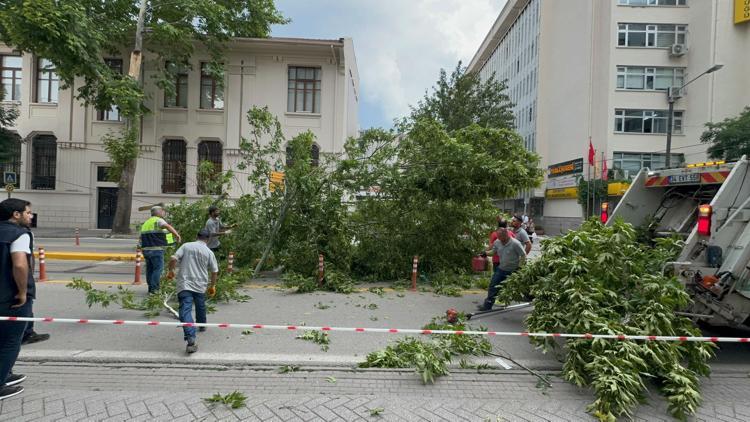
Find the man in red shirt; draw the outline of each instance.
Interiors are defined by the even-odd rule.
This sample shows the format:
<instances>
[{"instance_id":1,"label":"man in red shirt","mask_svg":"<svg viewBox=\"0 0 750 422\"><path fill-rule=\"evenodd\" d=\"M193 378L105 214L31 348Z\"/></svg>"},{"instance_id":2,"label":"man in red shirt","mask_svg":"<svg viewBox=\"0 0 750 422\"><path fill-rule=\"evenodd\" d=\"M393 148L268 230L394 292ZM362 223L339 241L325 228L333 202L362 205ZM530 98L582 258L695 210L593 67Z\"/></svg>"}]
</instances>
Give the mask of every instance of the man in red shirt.
<instances>
[{"instance_id":1,"label":"man in red shirt","mask_svg":"<svg viewBox=\"0 0 750 422\"><path fill-rule=\"evenodd\" d=\"M490 234L489 239L489 248L491 248L495 241L498 239L497 230L493 230ZM499 256L495 254L492 258L493 266L493 272L499 264L499 260L500 260ZM507 228L507 221L502 219L498 219L498 228ZM515 235L511 229L507 231L511 238L515 238Z\"/></svg>"}]
</instances>

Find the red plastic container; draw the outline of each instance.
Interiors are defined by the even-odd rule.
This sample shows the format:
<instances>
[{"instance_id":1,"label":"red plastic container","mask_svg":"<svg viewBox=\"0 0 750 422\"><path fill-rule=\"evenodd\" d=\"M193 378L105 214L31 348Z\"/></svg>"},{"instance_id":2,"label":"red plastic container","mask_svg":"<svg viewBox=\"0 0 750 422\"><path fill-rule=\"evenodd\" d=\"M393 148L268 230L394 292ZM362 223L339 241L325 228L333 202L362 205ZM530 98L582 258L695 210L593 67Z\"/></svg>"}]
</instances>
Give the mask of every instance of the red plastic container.
<instances>
[{"instance_id":1,"label":"red plastic container","mask_svg":"<svg viewBox=\"0 0 750 422\"><path fill-rule=\"evenodd\" d=\"M483 272L485 271L487 266L487 259L480 256L476 256L472 258L472 270L475 272Z\"/></svg>"}]
</instances>

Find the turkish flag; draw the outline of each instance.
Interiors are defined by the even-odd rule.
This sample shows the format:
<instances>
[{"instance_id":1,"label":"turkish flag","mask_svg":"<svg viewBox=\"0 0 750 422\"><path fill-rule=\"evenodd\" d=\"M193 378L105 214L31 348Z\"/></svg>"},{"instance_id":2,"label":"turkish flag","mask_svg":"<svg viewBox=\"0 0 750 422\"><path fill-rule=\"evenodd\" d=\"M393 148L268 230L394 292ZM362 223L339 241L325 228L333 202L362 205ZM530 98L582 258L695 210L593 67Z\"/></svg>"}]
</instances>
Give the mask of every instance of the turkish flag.
<instances>
[{"instance_id":1,"label":"turkish flag","mask_svg":"<svg viewBox=\"0 0 750 422\"><path fill-rule=\"evenodd\" d=\"M601 179L606 181L607 179L608 181L608 173L607 160L604 158L603 157L602 164L602 174Z\"/></svg>"},{"instance_id":2,"label":"turkish flag","mask_svg":"<svg viewBox=\"0 0 750 422\"><path fill-rule=\"evenodd\" d=\"M588 160L588 164L593 166L595 163L595 150L592 144L591 139L589 139L589 143Z\"/></svg>"}]
</instances>

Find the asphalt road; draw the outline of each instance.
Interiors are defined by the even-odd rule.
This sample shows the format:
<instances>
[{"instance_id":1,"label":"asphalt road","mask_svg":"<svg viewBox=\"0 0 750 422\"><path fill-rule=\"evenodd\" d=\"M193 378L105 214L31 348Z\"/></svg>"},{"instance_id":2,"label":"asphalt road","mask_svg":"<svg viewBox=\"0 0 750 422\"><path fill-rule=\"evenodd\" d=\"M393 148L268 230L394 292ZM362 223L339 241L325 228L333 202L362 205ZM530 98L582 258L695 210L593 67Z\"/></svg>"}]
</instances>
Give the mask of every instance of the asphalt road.
<instances>
[{"instance_id":1,"label":"asphalt road","mask_svg":"<svg viewBox=\"0 0 750 422\"><path fill-rule=\"evenodd\" d=\"M100 252L123 253L135 253L137 239L107 239L92 237L80 238L80 246L75 246L75 238L56 238L35 236L35 247L44 247L46 252Z\"/></svg>"}]
</instances>

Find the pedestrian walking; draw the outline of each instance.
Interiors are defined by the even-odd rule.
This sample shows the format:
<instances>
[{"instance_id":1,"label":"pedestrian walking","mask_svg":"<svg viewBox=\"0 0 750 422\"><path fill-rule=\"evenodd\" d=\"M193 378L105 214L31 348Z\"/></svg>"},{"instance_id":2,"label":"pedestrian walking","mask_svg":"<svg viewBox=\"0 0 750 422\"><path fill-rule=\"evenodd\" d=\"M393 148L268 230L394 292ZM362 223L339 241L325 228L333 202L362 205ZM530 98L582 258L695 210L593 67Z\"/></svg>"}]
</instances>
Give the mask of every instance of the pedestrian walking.
<instances>
[{"instance_id":1,"label":"pedestrian walking","mask_svg":"<svg viewBox=\"0 0 750 422\"><path fill-rule=\"evenodd\" d=\"M181 238L178 232L169 224L164 220L165 210L160 206L155 206L151 208L151 217L141 226L140 237L140 245L142 249L146 265L146 276L149 293L157 293L160 287L160 280L164 265L164 251L167 246L175 243L175 238L177 243L181 243Z\"/></svg>"},{"instance_id":2,"label":"pedestrian walking","mask_svg":"<svg viewBox=\"0 0 750 422\"><path fill-rule=\"evenodd\" d=\"M523 218L517 215L512 218L511 223L515 237L523 246L527 255L529 254L532 248L532 244L526 229L523 225Z\"/></svg>"},{"instance_id":3,"label":"pedestrian walking","mask_svg":"<svg viewBox=\"0 0 750 422\"><path fill-rule=\"evenodd\" d=\"M489 244L488 248L492 248L493 244L498 239L497 232L497 228L490 233L489 240ZM497 267L500 259L498 255L493 255L492 259L493 265L493 272ZM498 217L498 228L507 228L507 221ZM511 237L516 238L512 231L507 231Z\"/></svg>"},{"instance_id":4,"label":"pedestrian walking","mask_svg":"<svg viewBox=\"0 0 750 422\"><path fill-rule=\"evenodd\" d=\"M499 265L495 268L491 282L488 288L488 294L483 304L478 306L479 311L487 311L491 310L494 304L501 285L505 280L509 276L519 268L525 262L526 254L522 245L517 239L511 238L506 228L498 228L497 233L498 239L495 241L490 250L483 252L483 256L490 254L499 256Z\"/></svg>"},{"instance_id":5,"label":"pedestrian walking","mask_svg":"<svg viewBox=\"0 0 750 422\"><path fill-rule=\"evenodd\" d=\"M179 269L176 284L176 291L178 292L180 321L193 323L193 305L195 305L196 321L203 324L207 321L205 304L207 289L210 296L215 295L215 286L218 274L218 265L214 253L208 248L207 243L210 238L210 234L205 228L198 232L197 241L183 244L170 259L167 279L174 279L174 271L179 263ZM193 353L197 351L196 336L196 327L183 327L184 339L187 343L186 352ZM204 332L206 327L200 327L199 331Z\"/></svg>"},{"instance_id":6,"label":"pedestrian walking","mask_svg":"<svg viewBox=\"0 0 750 422\"><path fill-rule=\"evenodd\" d=\"M233 226L224 225L220 219L220 209L216 206L210 206L208 210L209 217L204 227L210 233L210 238L207 244L208 248L212 250L215 255L219 251L221 244L219 237L230 233Z\"/></svg>"},{"instance_id":7,"label":"pedestrian walking","mask_svg":"<svg viewBox=\"0 0 750 422\"><path fill-rule=\"evenodd\" d=\"M0 202L0 315L6 316L25 317L32 317L32 301L35 296L35 285L33 275L34 262L33 253L33 237L29 229L32 217L30 202L16 198L10 198ZM18 356L24 332L27 322L3 321L0 325L0 400L12 397L23 392L24 388L18 384L25 380L26 376L19 374L12 374L12 369Z\"/></svg>"}]
</instances>

